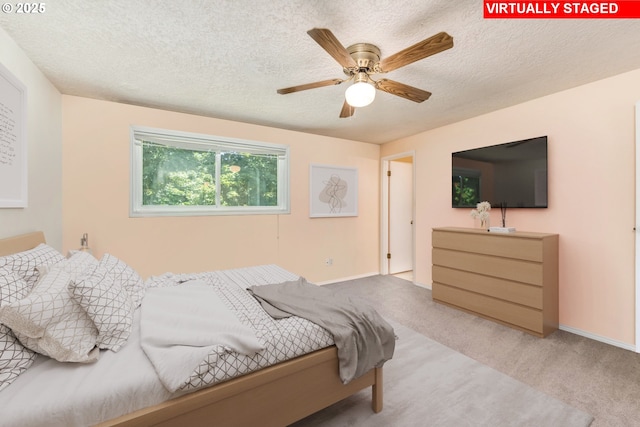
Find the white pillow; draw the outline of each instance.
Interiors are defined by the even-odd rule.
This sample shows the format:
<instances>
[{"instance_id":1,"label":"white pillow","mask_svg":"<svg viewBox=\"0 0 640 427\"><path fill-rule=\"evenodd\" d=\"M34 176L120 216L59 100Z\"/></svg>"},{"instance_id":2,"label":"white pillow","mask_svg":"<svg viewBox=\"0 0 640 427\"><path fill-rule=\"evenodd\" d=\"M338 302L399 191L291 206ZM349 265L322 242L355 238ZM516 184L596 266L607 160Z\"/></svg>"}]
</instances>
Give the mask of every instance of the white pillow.
<instances>
[{"instance_id":1,"label":"white pillow","mask_svg":"<svg viewBox=\"0 0 640 427\"><path fill-rule=\"evenodd\" d=\"M133 303L134 309L140 306L143 296L144 298L145 291L144 282L137 272L123 261L107 253L103 255L100 261L101 266L103 266L110 276L125 289L130 296Z\"/></svg>"},{"instance_id":2,"label":"white pillow","mask_svg":"<svg viewBox=\"0 0 640 427\"><path fill-rule=\"evenodd\" d=\"M87 272L94 270L98 266L99 262L94 256L87 252L79 251L73 251L73 253L67 258L55 264L43 266L38 266L39 274L45 274L53 268L61 269L69 274L73 280L77 279Z\"/></svg>"},{"instance_id":3,"label":"white pillow","mask_svg":"<svg viewBox=\"0 0 640 427\"><path fill-rule=\"evenodd\" d=\"M107 349L117 352L127 340L131 332L134 307L130 294L125 288L130 275L123 275L123 271L127 271L127 266L116 258L105 254L96 267L70 283L69 289L74 298L87 313L94 323L98 330L97 344L100 348Z\"/></svg>"},{"instance_id":4,"label":"white pillow","mask_svg":"<svg viewBox=\"0 0 640 427\"><path fill-rule=\"evenodd\" d=\"M31 366L37 355L36 353L22 345L12 332L6 325L0 324L0 392L10 384L23 372ZM27 295L29 287L23 279L19 277L12 271L5 267L0 267L0 307L20 299Z\"/></svg>"},{"instance_id":5,"label":"white pillow","mask_svg":"<svg viewBox=\"0 0 640 427\"><path fill-rule=\"evenodd\" d=\"M27 285L31 287L35 284L39 276L37 267L57 263L65 259L61 253L46 244L42 243L35 248L8 256L0 257L0 267L6 266L26 281Z\"/></svg>"},{"instance_id":6,"label":"white pillow","mask_svg":"<svg viewBox=\"0 0 640 427\"><path fill-rule=\"evenodd\" d=\"M95 347L98 332L93 322L84 310L71 296L68 287L71 281L71 276L61 268L53 268L39 279L31 293L27 297L4 306L0 307L0 321L9 327L21 343L32 350L63 362L91 362L97 360L100 351Z\"/></svg>"}]
</instances>

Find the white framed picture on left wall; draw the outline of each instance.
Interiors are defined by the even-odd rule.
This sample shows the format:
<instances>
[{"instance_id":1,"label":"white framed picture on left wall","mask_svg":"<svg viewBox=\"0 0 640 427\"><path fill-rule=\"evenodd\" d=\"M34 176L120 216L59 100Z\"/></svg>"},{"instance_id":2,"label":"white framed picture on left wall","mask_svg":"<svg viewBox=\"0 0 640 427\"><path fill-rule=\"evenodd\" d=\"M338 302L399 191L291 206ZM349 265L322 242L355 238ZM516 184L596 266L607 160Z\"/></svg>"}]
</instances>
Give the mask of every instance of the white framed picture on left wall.
<instances>
[{"instance_id":1,"label":"white framed picture on left wall","mask_svg":"<svg viewBox=\"0 0 640 427\"><path fill-rule=\"evenodd\" d=\"M310 217L345 217L358 215L358 172L356 168L324 165L318 164L310 164Z\"/></svg>"},{"instance_id":2,"label":"white framed picture on left wall","mask_svg":"<svg viewBox=\"0 0 640 427\"><path fill-rule=\"evenodd\" d=\"M0 64L0 208L22 208L27 207L28 200L27 193L27 160L26 125L26 87L4 65Z\"/></svg>"}]
</instances>

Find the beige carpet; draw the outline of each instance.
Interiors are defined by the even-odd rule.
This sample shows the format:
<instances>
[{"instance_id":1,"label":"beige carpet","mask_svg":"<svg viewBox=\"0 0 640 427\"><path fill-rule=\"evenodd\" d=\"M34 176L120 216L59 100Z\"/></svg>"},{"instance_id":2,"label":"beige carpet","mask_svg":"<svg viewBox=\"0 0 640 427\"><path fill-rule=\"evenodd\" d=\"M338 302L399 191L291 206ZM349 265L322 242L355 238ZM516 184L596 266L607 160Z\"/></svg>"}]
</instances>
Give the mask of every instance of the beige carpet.
<instances>
[{"instance_id":1,"label":"beige carpet","mask_svg":"<svg viewBox=\"0 0 640 427\"><path fill-rule=\"evenodd\" d=\"M591 425L593 417L506 375L484 365L393 321L398 339L394 358L384 366L384 410L377 415L371 411L371 393L368 389L294 424L295 427L322 426L364 426L368 427L411 426L533 426L537 427L550 426L574 427Z\"/></svg>"},{"instance_id":2,"label":"beige carpet","mask_svg":"<svg viewBox=\"0 0 640 427\"><path fill-rule=\"evenodd\" d=\"M590 427L640 427L640 354L560 330L543 339L528 334L453 308L434 302L430 290L391 276L378 275L326 285L344 290L349 296L364 298L384 316L410 328L429 338L568 404L591 414L595 419Z\"/></svg>"}]
</instances>

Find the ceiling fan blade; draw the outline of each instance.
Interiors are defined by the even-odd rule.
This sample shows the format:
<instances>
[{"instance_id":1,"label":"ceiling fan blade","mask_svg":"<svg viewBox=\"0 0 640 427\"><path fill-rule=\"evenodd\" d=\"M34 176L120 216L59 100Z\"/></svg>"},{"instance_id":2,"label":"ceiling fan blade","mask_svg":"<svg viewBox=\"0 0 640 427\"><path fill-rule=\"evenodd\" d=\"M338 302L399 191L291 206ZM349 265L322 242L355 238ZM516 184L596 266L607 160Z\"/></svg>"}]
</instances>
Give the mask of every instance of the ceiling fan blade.
<instances>
[{"instance_id":1,"label":"ceiling fan blade","mask_svg":"<svg viewBox=\"0 0 640 427\"><path fill-rule=\"evenodd\" d=\"M431 95L431 93L405 84L386 79L381 79L376 82L376 88L383 91L415 102L420 103L428 99Z\"/></svg>"},{"instance_id":2,"label":"ceiling fan blade","mask_svg":"<svg viewBox=\"0 0 640 427\"><path fill-rule=\"evenodd\" d=\"M340 114L340 118L346 118L351 117L354 113L356 108L347 103L346 99L345 101Z\"/></svg>"},{"instance_id":3,"label":"ceiling fan blade","mask_svg":"<svg viewBox=\"0 0 640 427\"><path fill-rule=\"evenodd\" d=\"M384 72L388 72L443 51L453 47L453 38L445 32L441 32L433 36L411 46L401 51L382 60L379 64L379 68Z\"/></svg>"},{"instance_id":4,"label":"ceiling fan blade","mask_svg":"<svg viewBox=\"0 0 640 427\"><path fill-rule=\"evenodd\" d=\"M314 40L338 62L342 67L347 68L357 67L355 60L350 55L343 45L337 39L330 30L321 28L313 28L307 32Z\"/></svg>"},{"instance_id":5,"label":"ceiling fan blade","mask_svg":"<svg viewBox=\"0 0 640 427\"><path fill-rule=\"evenodd\" d=\"M295 86L286 88L278 89L277 92L279 94L287 94L300 91L333 85L337 85L343 82L345 80L337 79L329 79L331 80L326 80L312 83Z\"/></svg>"}]
</instances>

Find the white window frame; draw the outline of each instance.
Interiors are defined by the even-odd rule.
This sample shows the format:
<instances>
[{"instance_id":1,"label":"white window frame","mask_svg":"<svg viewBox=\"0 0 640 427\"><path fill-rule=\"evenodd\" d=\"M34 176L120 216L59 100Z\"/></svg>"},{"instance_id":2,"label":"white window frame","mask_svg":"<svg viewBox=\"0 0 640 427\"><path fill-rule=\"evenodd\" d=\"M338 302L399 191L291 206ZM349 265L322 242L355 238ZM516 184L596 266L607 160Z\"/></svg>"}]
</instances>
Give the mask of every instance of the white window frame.
<instances>
[{"instance_id":1,"label":"white window frame","mask_svg":"<svg viewBox=\"0 0 640 427\"><path fill-rule=\"evenodd\" d=\"M289 146L202 134L138 126L131 126L130 133L130 217L186 216L226 215L285 214L290 214L289 169ZM278 202L276 206L171 206L165 205L143 206L142 199L143 146L138 140L142 138L165 145L182 148L194 148L207 146L216 151L221 150L243 152L278 154ZM219 194L219 183L216 182L217 190L215 194ZM219 166L215 169L219 171Z\"/></svg>"}]
</instances>

